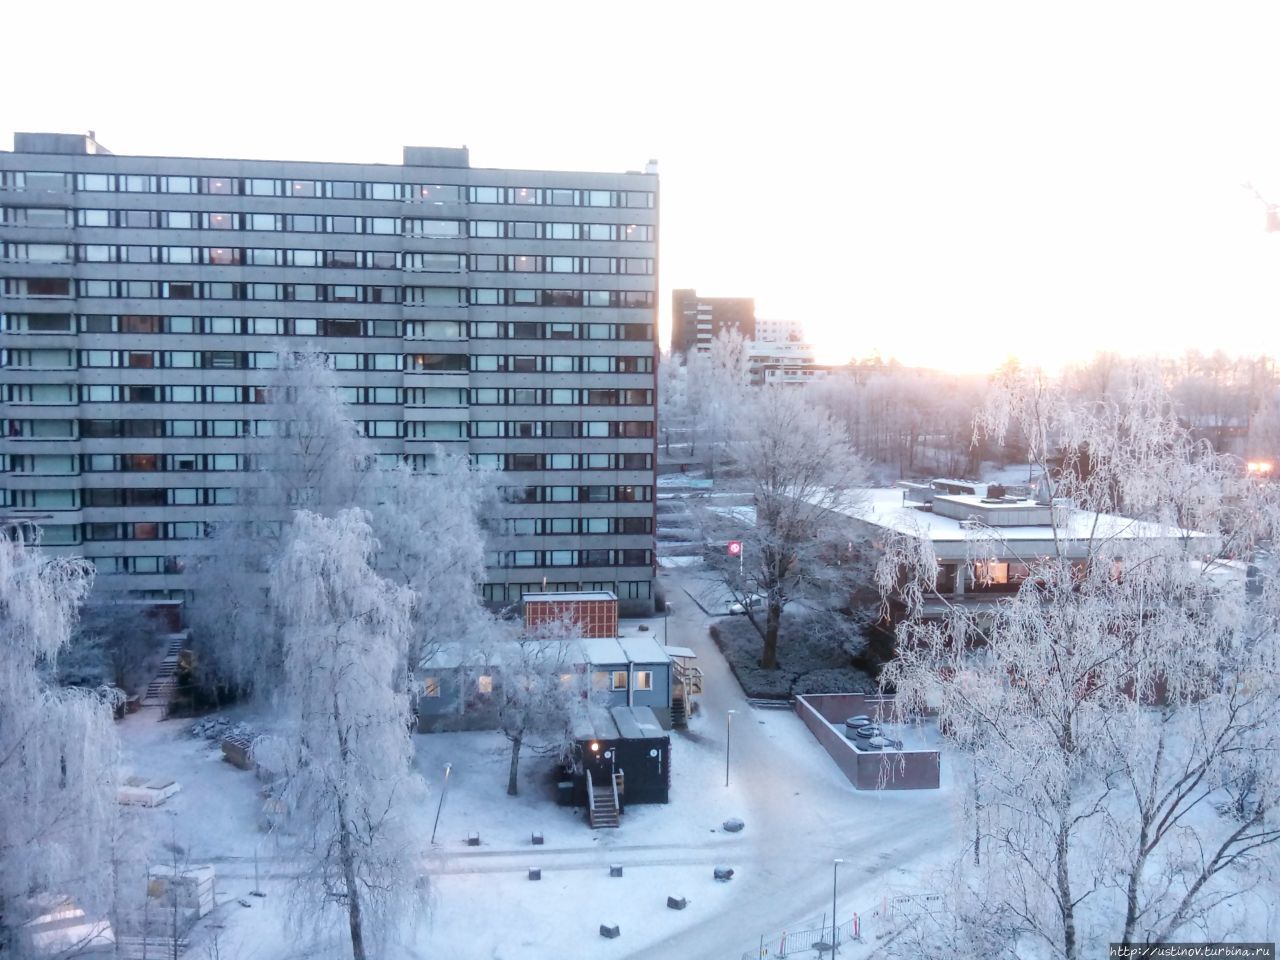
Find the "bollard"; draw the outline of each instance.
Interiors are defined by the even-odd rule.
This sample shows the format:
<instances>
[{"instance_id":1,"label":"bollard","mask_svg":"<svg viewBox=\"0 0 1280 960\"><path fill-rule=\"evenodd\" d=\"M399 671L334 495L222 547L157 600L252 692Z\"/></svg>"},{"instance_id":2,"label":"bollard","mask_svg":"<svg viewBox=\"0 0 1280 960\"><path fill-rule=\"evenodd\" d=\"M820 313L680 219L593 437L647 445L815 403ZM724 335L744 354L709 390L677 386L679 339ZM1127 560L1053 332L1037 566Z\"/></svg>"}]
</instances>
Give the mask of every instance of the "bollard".
<instances>
[{"instance_id":1,"label":"bollard","mask_svg":"<svg viewBox=\"0 0 1280 960\"><path fill-rule=\"evenodd\" d=\"M531 867L528 870L528 879L531 881L537 881L541 879L541 868Z\"/></svg>"},{"instance_id":2,"label":"bollard","mask_svg":"<svg viewBox=\"0 0 1280 960\"><path fill-rule=\"evenodd\" d=\"M614 864L610 866L610 871L609 875L614 878L623 876L623 867L619 864Z\"/></svg>"},{"instance_id":3,"label":"bollard","mask_svg":"<svg viewBox=\"0 0 1280 960\"><path fill-rule=\"evenodd\" d=\"M616 938L620 936L620 929L618 925L611 925L601 924L599 928L600 936L610 939Z\"/></svg>"}]
</instances>

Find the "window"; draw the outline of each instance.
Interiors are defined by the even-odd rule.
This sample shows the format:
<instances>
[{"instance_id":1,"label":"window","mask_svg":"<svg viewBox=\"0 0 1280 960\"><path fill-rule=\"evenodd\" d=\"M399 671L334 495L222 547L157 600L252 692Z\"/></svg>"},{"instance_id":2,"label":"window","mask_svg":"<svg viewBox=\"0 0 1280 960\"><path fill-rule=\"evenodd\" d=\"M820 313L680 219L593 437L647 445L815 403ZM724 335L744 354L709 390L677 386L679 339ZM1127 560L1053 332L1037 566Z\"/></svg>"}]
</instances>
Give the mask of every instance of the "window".
<instances>
[{"instance_id":1,"label":"window","mask_svg":"<svg viewBox=\"0 0 1280 960\"><path fill-rule=\"evenodd\" d=\"M412 236L445 238L462 236L462 222L456 220L406 219L405 224L405 232ZM397 232L393 229L386 232ZM393 218L390 223L395 223Z\"/></svg>"},{"instance_id":2,"label":"window","mask_svg":"<svg viewBox=\"0 0 1280 960\"><path fill-rule=\"evenodd\" d=\"M477 677L477 692L482 695L488 695L492 694L493 688L493 676L485 674Z\"/></svg>"},{"instance_id":3,"label":"window","mask_svg":"<svg viewBox=\"0 0 1280 960\"><path fill-rule=\"evenodd\" d=\"M316 187L316 183L313 181L294 180L288 182L288 195L296 197L313 197L317 195Z\"/></svg>"},{"instance_id":4,"label":"window","mask_svg":"<svg viewBox=\"0 0 1280 960\"><path fill-rule=\"evenodd\" d=\"M440 681L438 677L426 677L423 682L424 696L432 698L436 698L440 697Z\"/></svg>"},{"instance_id":5,"label":"window","mask_svg":"<svg viewBox=\"0 0 1280 960\"><path fill-rule=\"evenodd\" d=\"M611 676L611 689L617 691L626 690L628 687L628 674L626 670L613 670Z\"/></svg>"},{"instance_id":6,"label":"window","mask_svg":"<svg viewBox=\"0 0 1280 960\"><path fill-rule=\"evenodd\" d=\"M418 185L414 190L413 197L420 201L438 204L462 201L462 188L455 185Z\"/></svg>"},{"instance_id":7,"label":"window","mask_svg":"<svg viewBox=\"0 0 1280 960\"><path fill-rule=\"evenodd\" d=\"M469 189L469 202L474 203L496 204L503 202L502 193L502 188L496 187L492 187L476 186Z\"/></svg>"},{"instance_id":8,"label":"window","mask_svg":"<svg viewBox=\"0 0 1280 960\"><path fill-rule=\"evenodd\" d=\"M635 689L638 691L649 691L653 689L653 671L635 671Z\"/></svg>"}]
</instances>

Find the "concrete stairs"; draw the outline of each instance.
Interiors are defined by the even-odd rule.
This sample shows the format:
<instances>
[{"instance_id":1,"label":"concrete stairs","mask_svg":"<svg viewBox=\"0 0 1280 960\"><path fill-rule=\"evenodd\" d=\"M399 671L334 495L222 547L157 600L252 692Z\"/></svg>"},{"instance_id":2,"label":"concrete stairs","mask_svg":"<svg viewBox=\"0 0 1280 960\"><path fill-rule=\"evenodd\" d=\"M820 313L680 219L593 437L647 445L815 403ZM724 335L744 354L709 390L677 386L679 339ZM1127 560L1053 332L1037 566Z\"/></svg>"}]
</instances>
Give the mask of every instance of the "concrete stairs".
<instances>
[{"instance_id":1,"label":"concrete stairs","mask_svg":"<svg viewBox=\"0 0 1280 960\"><path fill-rule=\"evenodd\" d=\"M160 668L148 685L142 699L142 706L154 706L167 707L172 699L173 693L176 688L178 663L186 638L186 634L174 634L167 638L165 652Z\"/></svg>"}]
</instances>

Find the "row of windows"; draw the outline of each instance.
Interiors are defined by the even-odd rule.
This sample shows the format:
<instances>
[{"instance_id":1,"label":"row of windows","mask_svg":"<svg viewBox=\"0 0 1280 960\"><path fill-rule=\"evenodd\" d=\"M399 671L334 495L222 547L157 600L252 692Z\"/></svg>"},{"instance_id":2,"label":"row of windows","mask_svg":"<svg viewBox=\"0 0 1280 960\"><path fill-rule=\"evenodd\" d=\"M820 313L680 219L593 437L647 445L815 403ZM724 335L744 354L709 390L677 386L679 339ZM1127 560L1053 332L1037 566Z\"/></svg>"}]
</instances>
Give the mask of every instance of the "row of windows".
<instances>
[{"instance_id":1,"label":"row of windows","mask_svg":"<svg viewBox=\"0 0 1280 960\"><path fill-rule=\"evenodd\" d=\"M652 208L654 194L648 191L630 191L433 184L295 179L80 173L8 171L0 174L0 186L18 190L64 193L72 188L79 192L108 192L230 195L365 200L413 201L432 203L456 203L465 200L470 203L607 207Z\"/></svg>"},{"instance_id":2,"label":"row of windows","mask_svg":"<svg viewBox=\"0 0 1280 960\"><path fill-rule=\"evenodd\" d=\"M561 439L652 439L654 427L653 421L480 421L464 422L382 421L360 421L368 436L401 436L416 440L448 440L505 438L522 439L554 438ZM5 422L5 432L10 439L44 441L77 440L81 438L80 423L91 423L92 436L120 437L130 435L127 431L143 431L154 428L142 426L105 426L105 424L145 424L155 422L148 420L98 420L47 419L31 420L11 419ZM241 435L271 436L271 421L243 421L255 425L241 428ZM498 454L478 454L477 463L501 469L504 463ZM181 467L176 469L200 469L196 467ZM158 435L143 432L142 436ZM211 421L237 423L242 421ZM237 467L217 469L242 469Z\"/></svg>"},{"instance_id":3,"label":"row of windows","mask_svg":"<svg viewBox=\"0 0 1280 960\"><path fill-rule=\"evenodd\" d=\"M173 488L165 487L131 488L92 488L81 491L83 506L88 507L184 506L189 505L236 505L239 500L239 488L231 487L205 488Z\"/></svg>"},{"instance_id":4,"label":"row of windows","mask_svg":"<svg viewBox=\"0 0 1280 960\"><path fill-rule=\"evenodd\" d=\"M522 289L333 284L208 281L171 281L84 279L73 281L69 278L27 277L4 279L3 294L9 297L60 297L195 300L239 300L403 304L407 306L456 308L468 305L499 305L565 307L646 308L654 304L653 291Z\"/></svg>"},{"instance_id":5,"label":"row of windows","mask_svg":"<svg viewBox=\"0 0 1280 960\"><path fill-rule=\"evenodd\" d=\"M143 315L0 314L0 331L36 333L145 333L352 337L384 337L447 340L475 339L628 340L647 341L652 339L652 325L524 321L517 322L421 320L380 320L281 318L253 317L246 318Z\"/></svg>"},{"instance_id":6,"label":"row of windows","mask_svg":"<svg viewBox=\"0 0 1280 960\"><path fill-rule=\"evenodd\" d=\"M84 454L80 456L80 472L242 472L254 469L253 457L248 454L214 453L178 453L170 454L138 453L134 454ZM38 439L75 439L73 429L75 421L10 421L10 436L28 437ZM20 431L32 424L62 425L67 432L61 435L49 434L41 436ZM10 457L10 463L21 460L21 456ZM16 423L19 433L12 432Z\"/></svg>"},{"instance_id":7,"label":"row of windows","mask_svg":"<svg viewBox=\"0 0 1280 960\"><path fill-rule=\"evenodd\" d=\"M486 554L486 566L502 568L543 567L630 567L652 565L652 551L643 549L587 549L583 550L543 550L491 551Z\"/></svg>"},{"instance_id":8,"label":"row of windows","mask_svg":"<svg viewBox=\"0 0 1280 960\"><path fill-rule=\"evenodd\" d=\"M653 260L649 258L590 257L568 256L509 255L471 254L469 258L469 270L483 272L567 273L649 275L653 273Z\"/></svg>"},{"instance_id":9,"label":"row of windows","mask_svg":"<svg viewBox=\"0 0 1280 960\"><path fill-rule=\"evenodd\" d=\"M653 227L641 224L600 224L542 223L531 221L464 220L427 217L361 216L321 214L290 214L229 211L212 211L78 208L74 212L74 225L85 228L149 229L348 234L436 239L489 238L610 241L652 241ZM4 223L39 227L66 227L70 216L31 215L30 208L5 208L15 211L11 216L6 212Z\"/></svg>"},{"instance_id":10,"label":"row of windows","mask_svg":"<svg viewBox=\"0 0 1280 960\"><path fill-rule=\"evenodd\" d=\"M503 469L509 471L602 470L652 470L652 454L639 453L510 453L504 455Z\"/></svg>"},{"instance_id":11,"label":"row of windows","mask_svg":"<svg viewBox=\"0 0 1280 960\"><path fill-rule=\"evenodd\" d=\"M628 534L645 535L652 533L653 517L548 517L544 518L509 518L503 521L502 534L511 536L541 535L545 536L564 535Z\"/></svg>"},{"instance_id":12,"label":"row of windows","mask_svg":"<svg viewBox=\"0 0 1280 960\"><path fill-rule=\"evenodd\" d=\"M645 224L618 224L482 220L473 219L468 221L468 237L483 239L518 239L579 240L597 242L652 242L655 237L655 227Z\"/></svg>"},{"instance_id":13,"label":"row of windows","mask_svg":"<svg viewBox=\"0 0 1280 960\"><path fill-rule=\"evenodd\" d=\"M347 370L430 373L500 372L523 373L556 372L561 373L652 373L652 357L601 357L432 353L368 353L326 352L327 365L333 370ZM128 368L133 369L276 369L280 355L274 351L206 350L202 351L142 350L79 350L55 348L0 349L0 367L18 369ZM632 404L651 402L652 396L638 400L599 401ZM473 401L479 403L505 403L494 394L494 399ZM595 402L590 400L564 399L564 403Z\"/></svg>"},{"instance_id":14,"label":"row of windows","mask_svg":"<svg viewBox=\"0 0 1280 960\"><path fill-rule=\"evenodd\" d=\"M272 437L280 435L276 421L240 419L179 419L136 418L132 419L79 419L77 438L82 439L131 438L219 438ZM505 436L509 425L502 421L444 421L358 420L354 422L362 434L369 437L443 441L495 438ZM518 461L508 458L505 469L576 469L571 466L543 466L542 455L522 454ZM629 465L624 469L646 469L640 466ZM590 467L590 469L607 469L611 467ZM586 438L593 434L583 433Z\"/></svg>"},{"instance_id":15,"label":"row of windows","mask_svg":"<svg viewBox=\"0 0 1280 960\"><path fill-rule=\"evenodd\" d=\"M563 486L511 486L499 488L505 500L512 503L623 503L652 502L652 486L634 485L567 485Z\"/></svg>"},{"instance_id":16,"label":"row of windows","mask_svg":"<svg viewBox=\"0 0 1280 960\"><path fill-rule=\"evenodd\" d=\"M529 239L602 242L653 242L656 228L647 224L485 220L447 220L427 218L407 218L402 226L393 225L394 218L358 218L349 216L258 214L216 214L220 217L238 216L239 228L226 219L212 221L208 213L192 212L73 210L62 208L29 207L0 207L0 224L30 228L113 227L191 229L248 229L265 232L341 233L414 236L428 238ZM125 245L111 262L183 262L177 259L141 259L151 247ZM24 259L41 260L52 252L30 251ZM262 263L246 256L244 263ZM59 245L30 244L33 248Z\"/></svg>"},{"instance_id":17,"label":"row of windows","mask_svg":"<svg viewBox=\"0 0 1280 960\"><path fill-rule=\"evenodd\" d=\"M652 581L602 581L560 582L543 580L529 583L487 583L481 589L486 602L497 604L516 603L527 593L597 591L612 591L619 600L646 599L652 595Z\"/></svg>"},{"instance_id":18,"label":"row of windows","mask_svg":"<svg viewBox=\"0 0 1280 960\"><path fill-rule=\"evenodd\" d=\"M653 437L654 421L471 421L471 436L476 439L497 438L526 439L548 438L559 439L649 439ZM487 465L501 467L501 460L482 460ZM481 457L500 457L482 453Z\"/></svg>"},{"instance_id":19,"label":"row of windows","mask_svg":"<svg viewBox=\"0 0 1280 960\"><path fill-rule=\"evenodd\" d=\"M269 389L261 386L212 385L82 384L78 388L73 384L0 384L0 393L9 403L40 405L72 405L78 403L127 403L262 404L270 402ZM354 405L389 405L419 407L457 407L471 405L539 405L552 402L553 390L537 388L503 388L359 387L339 387L338 391L344 402ZM651 358L580 358L595 360L647 360Z\"/></svg>"}]
</instances>

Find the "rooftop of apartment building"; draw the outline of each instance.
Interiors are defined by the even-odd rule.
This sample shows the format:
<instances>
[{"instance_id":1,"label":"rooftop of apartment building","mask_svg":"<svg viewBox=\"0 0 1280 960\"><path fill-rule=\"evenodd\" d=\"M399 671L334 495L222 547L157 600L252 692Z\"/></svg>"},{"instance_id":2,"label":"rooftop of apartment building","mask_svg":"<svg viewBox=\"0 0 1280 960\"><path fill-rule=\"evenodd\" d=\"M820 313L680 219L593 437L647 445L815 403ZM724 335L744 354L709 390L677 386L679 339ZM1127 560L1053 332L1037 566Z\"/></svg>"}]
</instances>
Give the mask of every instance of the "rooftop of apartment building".
<instances>
[{"instance_id":1,"label":"rooftop of apartment building","mask_svg":"<svg viewBox=\"0 0 1280 960\"><path fill-rule=\"evenodd\" d=\"M349 166L422 167L501 171L505 173L558 174L575 175L592 171L562 170L521 170L503 167L471 167L469 147L464 145L460 147L404 146L400 164L375 161L321 161L280 158L209 157L200 159L237 163L323 163L330 166ZM95 130L80 134L22 131L13 133L13 151L0 150L0 154L8 152L18 154L121 157L154 160L191 160L191 155L155 154L116 154L98 141ZM657 175L658 160L649 159L643 169L620 172L624 175ZM611 173L615 171L594 171L598 173Z\"/></svg>"}]
</instances>

